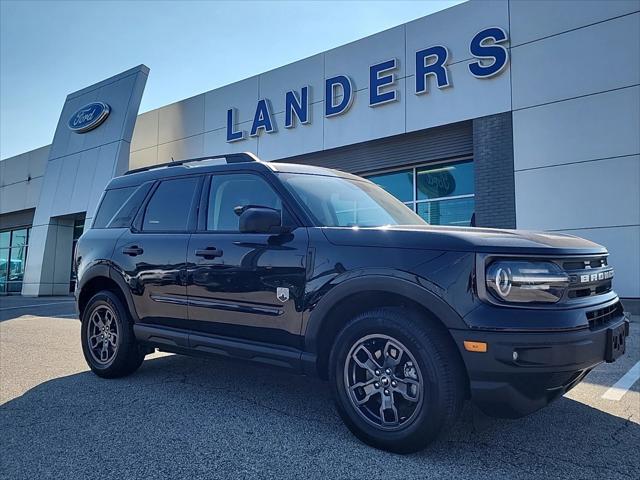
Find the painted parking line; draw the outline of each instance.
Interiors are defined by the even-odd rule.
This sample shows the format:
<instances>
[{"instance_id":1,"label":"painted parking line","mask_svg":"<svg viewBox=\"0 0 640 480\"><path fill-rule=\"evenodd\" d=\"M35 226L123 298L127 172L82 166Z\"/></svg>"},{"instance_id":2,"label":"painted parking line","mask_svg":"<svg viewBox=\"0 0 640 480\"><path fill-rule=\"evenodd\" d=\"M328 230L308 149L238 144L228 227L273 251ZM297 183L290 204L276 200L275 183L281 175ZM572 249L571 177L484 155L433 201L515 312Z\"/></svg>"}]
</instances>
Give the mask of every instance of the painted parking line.
<instances>
[{"instance_id":1,"label":"painted parking line","mask_svg":"<svg viewBox=\"0 0 640 480\"><path fill-rule=\"evenodd\" d=\"M601 398L609 400L619 401L638 379L640 379L640 361L639 361L609 389L603 394Z\"/></svg>"},{"instance_id":2,"label":"painted parking line","mask_svg":"<svg viewBox=\"0 0 640 480\"><path fill-rule=\"evenodd\" d=\"M11 310L21 309L37 307L45 306L60 305L72 303L74 303L74 300L70 300L68 301L64 301L52 303L47 303L31 304L19 306L9 307L0 308L0 311L4 311Z\"/></svg>"}]
</instances>

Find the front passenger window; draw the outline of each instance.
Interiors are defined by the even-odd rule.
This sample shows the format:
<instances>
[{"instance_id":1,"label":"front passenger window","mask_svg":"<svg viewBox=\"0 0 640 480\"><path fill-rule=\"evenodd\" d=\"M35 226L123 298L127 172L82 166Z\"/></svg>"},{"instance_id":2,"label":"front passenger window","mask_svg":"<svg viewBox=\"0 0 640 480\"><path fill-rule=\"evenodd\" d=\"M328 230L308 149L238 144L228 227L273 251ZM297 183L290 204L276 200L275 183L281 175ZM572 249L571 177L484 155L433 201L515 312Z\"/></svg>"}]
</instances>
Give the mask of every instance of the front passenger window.
<instances>
[{"instance_id":1,"label":"front passenger window","mask_svg":"<svg viewBox=\"0 0 640 480\"><path fill-rule=\"evenodd\" d=\"M207 231L224 231L235 232L239 231L239 216L234 212L235 207L254 206L270 207L282 211L282 204L280 198L267 182L261 177L251 174L229 174L212 177L209 197L207 219Z\"/></svg>"}]
</instances>

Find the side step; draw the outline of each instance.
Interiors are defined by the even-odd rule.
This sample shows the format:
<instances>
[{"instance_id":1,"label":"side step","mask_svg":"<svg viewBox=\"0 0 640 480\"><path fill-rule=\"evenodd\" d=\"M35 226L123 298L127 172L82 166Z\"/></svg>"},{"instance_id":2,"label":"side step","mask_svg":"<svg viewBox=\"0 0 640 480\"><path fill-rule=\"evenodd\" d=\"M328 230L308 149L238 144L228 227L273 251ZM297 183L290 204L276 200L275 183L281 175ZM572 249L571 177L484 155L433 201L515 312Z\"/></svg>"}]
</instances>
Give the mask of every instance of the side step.
<instances>
[{"instance_id":1,"label":"side step","mask_svg":"<svg viewBox=\"0 0 640 480\"><path fill-rule=\"evenodd\" d=\"M185 354L215 356L222 356L258 362L290 370L299 373L304 373L309 368L306 364L310 361L309 354L297 349L266 343L234 339L215 335L197 334L182 330L143 324L134 324L133 328L136 339L142 343L167 351ZM303 352L305 357L303 362Z\"/></svg>"}]
</instances>

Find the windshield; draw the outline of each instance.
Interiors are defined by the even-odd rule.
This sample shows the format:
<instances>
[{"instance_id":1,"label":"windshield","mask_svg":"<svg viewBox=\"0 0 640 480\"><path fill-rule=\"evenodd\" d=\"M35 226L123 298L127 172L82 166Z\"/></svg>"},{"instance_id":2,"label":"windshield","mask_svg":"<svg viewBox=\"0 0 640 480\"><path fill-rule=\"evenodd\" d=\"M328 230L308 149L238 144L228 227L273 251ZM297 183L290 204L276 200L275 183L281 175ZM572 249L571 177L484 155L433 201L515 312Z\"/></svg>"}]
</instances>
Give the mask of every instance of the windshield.
<instances>
[{"instance_id":1,"label":"windshield","mask_svg":"<svg viewBox=\"0 0 640 480\"><path fill-rule=\"evenodd\" d=\"M426 225L425 221L404 204L378 186L366 180L356 180L348 178L305 174L279 174L286 187L307 210L319 225L333 227L376 227L390 225Z\"/></svg>"}]
</instances>

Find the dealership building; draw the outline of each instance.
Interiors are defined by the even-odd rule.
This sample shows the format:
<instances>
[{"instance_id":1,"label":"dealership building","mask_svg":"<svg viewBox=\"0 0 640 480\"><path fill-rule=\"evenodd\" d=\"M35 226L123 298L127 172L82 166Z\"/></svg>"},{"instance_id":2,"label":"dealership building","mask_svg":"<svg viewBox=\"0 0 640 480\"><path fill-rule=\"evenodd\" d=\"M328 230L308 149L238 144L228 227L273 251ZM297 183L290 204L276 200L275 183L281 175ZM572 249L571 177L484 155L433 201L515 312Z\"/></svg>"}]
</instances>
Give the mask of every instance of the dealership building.
<instances>
[{"instance_id":1,"label":"dealership building","mask_svg":"<svg viewBox=\"0 0 640 480\"><path fill-rule=\"evenodd\" d=\"M68 95L51 145L0 161L0 294L47 295L67 294L73 289L72 254L76 240L90 225L103 189L110 179L131 169L195 157L249 151L266 161L287 161L335 168L371 178L432 224L543 230L581 236L607 246L615 270L614 287L634 310L640 300L640 0L588 2L470 1L293 63L145 113L137 113L150 69L142 65Z\"/></svg>"}]
</instances>

